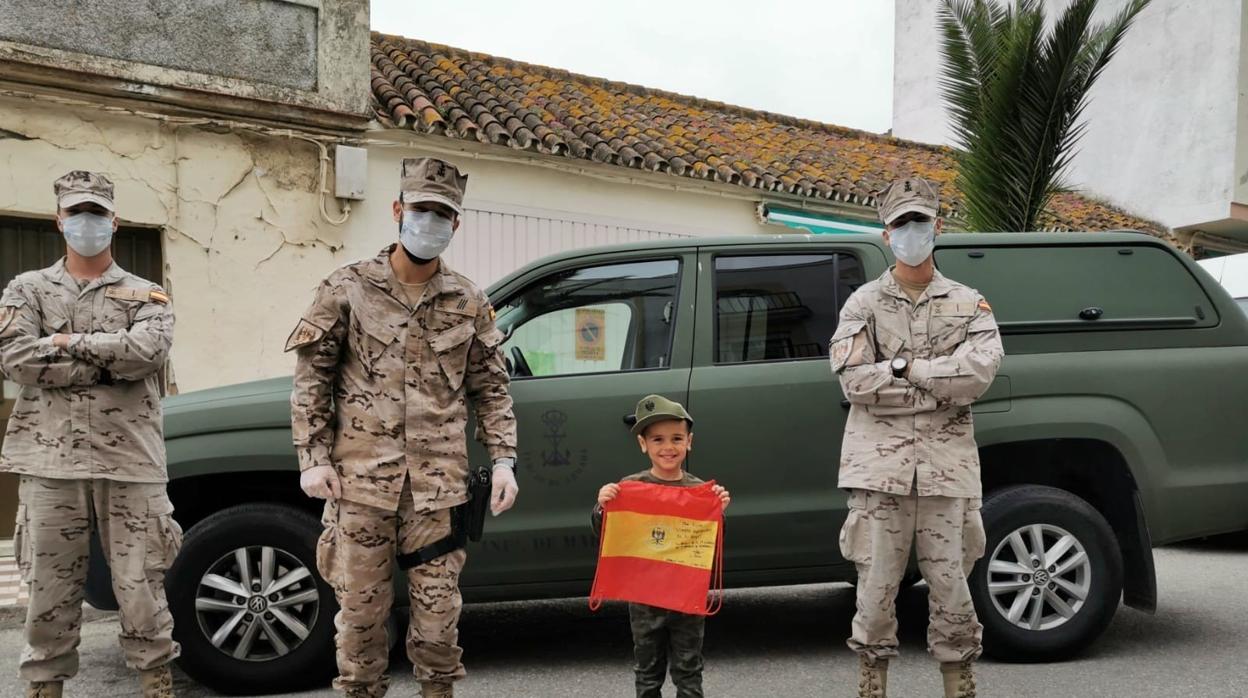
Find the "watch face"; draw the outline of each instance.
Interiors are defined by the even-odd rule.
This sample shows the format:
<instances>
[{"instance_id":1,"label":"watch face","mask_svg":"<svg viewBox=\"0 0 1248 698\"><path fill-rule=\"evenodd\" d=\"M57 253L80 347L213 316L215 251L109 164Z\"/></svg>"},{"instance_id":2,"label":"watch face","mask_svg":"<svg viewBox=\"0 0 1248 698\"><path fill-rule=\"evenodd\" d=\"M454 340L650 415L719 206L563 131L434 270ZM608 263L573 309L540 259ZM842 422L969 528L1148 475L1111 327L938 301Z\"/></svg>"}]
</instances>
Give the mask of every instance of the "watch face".
<instances>
[{"instance_id":1,"label":"watch face","mask_svg":"<svg viewBox=\"0 0 1248 698\"><path fill-rule=\"evenodd\" d=\"M892 360L891 365L893 369L900 370L904 369L907 364L906 359L898 357Z\"/></svg>"}]
</instances>

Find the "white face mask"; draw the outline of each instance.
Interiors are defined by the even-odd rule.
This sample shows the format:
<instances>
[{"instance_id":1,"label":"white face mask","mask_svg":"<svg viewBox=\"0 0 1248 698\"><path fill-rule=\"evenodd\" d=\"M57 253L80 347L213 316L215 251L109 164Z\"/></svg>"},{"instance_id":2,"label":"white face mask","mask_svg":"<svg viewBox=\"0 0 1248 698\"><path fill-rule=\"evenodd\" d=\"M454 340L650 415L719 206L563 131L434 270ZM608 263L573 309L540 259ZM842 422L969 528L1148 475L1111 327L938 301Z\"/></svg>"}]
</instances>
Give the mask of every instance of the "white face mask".
<instances>
[{"instance_id":1,"label":"white face mask","mask_svg":"<svg viewBox=\"0 0 1248 698\"><path fill-rule=\"evenodd\" d=\"M70 215L62 219L63 235L69 247L78 254L84 257L93 257L101 253L110 247L113 234L113 226L112 219L107 216L83 212L76 214Z\"/></svg>"},{"instance_id":2,"label":"white face mask","mask_svg":"<svg viewBox=\"0 0 1248 698\"><path fill-rule=\"evenodd\" d=\"M453 234L453 225L450 219L431 211L403 211L400 231L400 242L411 255L419 259L432 260L441 255L448 246Z\"/></svg>"},{"instance_id":3,"label":"white face mask","mask_svg":"<svg viewBox=\"0 0 1248 698\"><path fill-rule=\"evenodd\" d=\"M925 222L912 221L892 230L889 236L890 247L898 260L910 266L919 266L933 253L935 237L935 221L930 220Z\"/></svg>"}]
</instances>

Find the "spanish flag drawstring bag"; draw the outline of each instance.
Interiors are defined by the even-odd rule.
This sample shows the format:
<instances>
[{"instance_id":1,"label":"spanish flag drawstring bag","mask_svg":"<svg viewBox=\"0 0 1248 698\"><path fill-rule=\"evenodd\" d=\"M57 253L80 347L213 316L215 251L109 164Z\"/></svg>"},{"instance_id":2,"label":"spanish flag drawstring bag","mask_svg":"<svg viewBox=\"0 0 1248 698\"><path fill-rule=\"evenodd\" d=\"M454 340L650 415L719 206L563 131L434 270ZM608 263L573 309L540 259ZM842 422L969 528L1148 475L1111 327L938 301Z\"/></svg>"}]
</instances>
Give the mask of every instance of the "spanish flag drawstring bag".
<instances>
[{"instance_id":1,"label":"spanish flag drawstring bag","mask_svg":"<svg viewBox=\"0 0 1248 698\"><path fill-rule=\"evenodd\" d=\"M598 563L589 601L592 610L597 610L604 600L628 601L690 614L713 615L722 607L723 508L721 500L712 490L714 481L691 487L679 487L624 480L617 497L605 504Z\"/></svg>"}]
</instances>

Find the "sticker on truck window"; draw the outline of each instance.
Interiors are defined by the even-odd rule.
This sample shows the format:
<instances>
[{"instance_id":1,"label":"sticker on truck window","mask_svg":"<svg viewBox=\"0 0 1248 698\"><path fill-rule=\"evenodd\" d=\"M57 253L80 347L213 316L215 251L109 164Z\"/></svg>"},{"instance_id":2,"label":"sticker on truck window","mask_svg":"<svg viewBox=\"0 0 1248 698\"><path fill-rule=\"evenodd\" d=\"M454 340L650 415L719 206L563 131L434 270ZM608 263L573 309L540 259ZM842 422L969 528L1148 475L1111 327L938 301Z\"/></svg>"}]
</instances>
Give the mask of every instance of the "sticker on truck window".
<instances>
[{"instance_id":1,"label":"sticker on truck window","mask_svg":"<svg viewBox=\"0 0 1248 698\"><path fill-rule=\"evenodd\" d=\"M576 340L575 345L575 356L576 360L605 361L605 345L606 315L604 310L580 308L576 310L575 323Z\"/></svg>"}]
</instances>

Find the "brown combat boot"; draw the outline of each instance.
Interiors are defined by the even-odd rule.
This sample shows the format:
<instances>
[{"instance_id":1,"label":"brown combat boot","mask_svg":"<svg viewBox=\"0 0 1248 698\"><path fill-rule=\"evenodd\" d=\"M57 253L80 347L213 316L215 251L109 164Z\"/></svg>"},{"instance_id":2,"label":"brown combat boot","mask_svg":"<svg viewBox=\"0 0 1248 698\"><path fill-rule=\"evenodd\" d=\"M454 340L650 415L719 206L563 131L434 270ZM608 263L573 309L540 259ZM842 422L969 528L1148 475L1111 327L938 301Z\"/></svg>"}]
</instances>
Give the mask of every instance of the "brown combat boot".
<instances>
[{"instance_id":1,"label":"brown combat boot","mask_svg":"<svg viewBox=\"0 0 1248 698\"><path fill-rule=\"evenodd\" d=\"M946 698L976 698L976 687L971 660L962 662L949 662L941 663L941 670Z\"/></svg>"},{"instance_id":2,"label":"brown combat boot","mask_svg":"<svg viewBox=\"0 0 1248 698\"><path fill-rule=\"evenodd\" d=\"M172 676L169 665L165 665L151 669L140 671L142 698L175 698Z\"/></svg>"},{"instance_id":3,"label":"brown combat boot","mask_svg":"<svg viewBox=\"0 0 1248 698\"><path fill-rule=\"evenodd\" d=\"M453 684L444 682L432 682L428 683L422 683L422 698L453 698Z\"/></svg>"},{"instance_id":4,"label":"brown combat boot","mask_svg":"<svg viewBox=\"0 0 1248 698\"><path fill-rule=\"evenodd\" d=\"M62 698L63 683L59 681L53 681L49 682L29 682L26 694L26 698Z\"/></svg>"},{"instance_id":5,"label":"brown combat boot","mask_svg":"<svg viewBox=\"0 0 1248 698\"><path fill-rule=\"evenodd\" d=\"M887 698L887 675L888 659L873 660L864 655L860 655L860 677L857 698Z\"/></svg>"}]
</instances>

